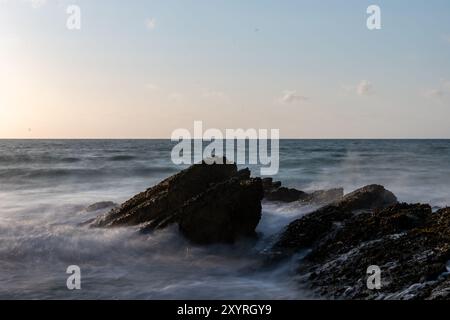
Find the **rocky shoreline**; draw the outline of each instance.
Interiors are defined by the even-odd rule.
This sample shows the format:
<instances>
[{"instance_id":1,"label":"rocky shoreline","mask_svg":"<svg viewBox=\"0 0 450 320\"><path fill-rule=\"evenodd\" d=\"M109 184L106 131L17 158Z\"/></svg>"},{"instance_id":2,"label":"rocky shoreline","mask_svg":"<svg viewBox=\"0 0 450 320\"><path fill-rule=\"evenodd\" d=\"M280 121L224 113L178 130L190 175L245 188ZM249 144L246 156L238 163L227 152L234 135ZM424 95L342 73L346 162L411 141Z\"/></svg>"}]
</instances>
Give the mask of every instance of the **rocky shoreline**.
<instances>
[{"instance_id":1,"label":"rocky shoreline","mask_svg":"<svg viewBox=\"0 0 450 320\"><path fill-rule=\"evenodd\" d=\"M110 211L82 224L94 228L137 226L144 234L176 224L181 234L194 244L203 245L218 243L232 244L242 238L257 238L255 230L261 218L263 200L289 203L312 204L320 208L290 223L278 236L272 247L265 254L269 262L275 264L300 252L308 252L298 263L297 273L303 286L308 286L325 299L450 299L450 282L448 264L450 257L450 207L433 212L429 205L398 203L396 196L382 186L370 185L345 195L342 188L316 191L311 193L285 187L269 178L252 178L249 169L238 170L237 166L224 160L224 164L196 164L165 180L118 206L108 201L92 205L87 209L92 211L113 207ZM374 265L381 269L381 289L367 289L367 268Z\"/></svg>"}]
</instances>

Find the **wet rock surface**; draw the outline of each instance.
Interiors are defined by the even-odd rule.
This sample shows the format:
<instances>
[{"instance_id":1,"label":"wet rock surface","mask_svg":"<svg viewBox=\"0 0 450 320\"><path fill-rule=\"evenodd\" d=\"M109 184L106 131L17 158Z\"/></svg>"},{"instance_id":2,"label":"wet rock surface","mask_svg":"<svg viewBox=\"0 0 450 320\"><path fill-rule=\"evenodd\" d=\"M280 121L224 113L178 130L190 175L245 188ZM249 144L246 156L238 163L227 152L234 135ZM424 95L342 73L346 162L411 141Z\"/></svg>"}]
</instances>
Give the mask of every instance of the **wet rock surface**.
<instances>
[{"instance_id":1,"label":"wet rock surface","mask_svg":"<svg viewBox=\"0 0 450 320\"><path fill-rule=\"evenodd\" d=\"M308 248L308 253L299 264L297 272L306 284L317 291L323 298L352 299L450 299L450 291L447 264L450 258L450 208L433 212L430 205L397 203L395 196L380 186L366 186L346 196L339 202L326 206L291 223L281 235L279 240L273 248L275 254L289 255ZM369 290L367 286L367 270L369 266L378 266L381 271L381 288Z\"/></svg>"},{"instance_id":2,"label":"wet rock surface","mask_svg":"<svg viewBox=\"0 0 450 320\"><path fill-rule=\"evenodd\" d=\"M92 204L85 208L85 211L88 212L92 212L106 209L110 209L118 206L119 205L115 203L110 201L103 201L101 202L97 202Z\"/></svg>"},{"instance_id":3,"label":"wet rock surface","mask_svg":"<svg viewBox=\"0 0 450 320\"><path fill-rule=\"evenodd\" d=\"M314 192L308 194L299 201L303 204L325 205L339 200L343 198L344 194L344 192L343 188L337 188L333 189L325 190L312 191Z\"/></svg>"},{"instance_id":4,"label":"wet rock surface","mask_svg":"<svg viewBox=\"0 0 450 320\"><path fill-rule=\"evenodd\" d=\"M262 182L263 182L264 194L264 198L268 201L284 202L288 203L298 201L303 203L322 204L327 204L331 202L339 200L343 197L343 188L339 188L327 190L319 190L309 193L299 190L292 188L282 187L282 183L279 181L274 182L272 178L264 178Z\"/></svg>"},{"instance_id":5,"label":"wet rock surface","mask_svg":"<svg viewBox=\"0 0 450 320\"><path fill-rule=\"evenodd\" d=\"M141 226L141 231L146 232L167 227L172 224L178 224L180 231L190 240L197 243L204 244L225 242L230 243L243 236L253 236L257 225L261 217L261 200L263 196L262 180L258 178L251 178L249 169L238 171L235 164L211 164L202 163L196 164L165 180L153 187L135 196L120 206L90 222L91 227Z\"/></svg>"},{"instance_id":6,"label":"wet rock surface","mask_svg":"<svg viewBox=\"0 0 450 320\"><path fill-rule=\"evenodd\" d=\"M281 187L270 191L265 194L265 199L266 199L270 201L291 202L297 201L301 199L306 197L307 195L305 192L291 188Z\"/></svg>"},{"instance_id":7,"label":"wet rock surface","mask_svg":"<svg viewBox=\"0 0 450 320\"><path fill-rule=\"evenodd\" d=\"M281 254L288 254L301 249L308 248L327 234L331 233L338 228L341 223L355 215L357 211L374 209L375 208L382 208L397 202L396 197L389 191L378 185L371 185L357 190L345 196L340 200L322 208L290 223L274 246L274 252Z\"/></svg>"}]
</instances>

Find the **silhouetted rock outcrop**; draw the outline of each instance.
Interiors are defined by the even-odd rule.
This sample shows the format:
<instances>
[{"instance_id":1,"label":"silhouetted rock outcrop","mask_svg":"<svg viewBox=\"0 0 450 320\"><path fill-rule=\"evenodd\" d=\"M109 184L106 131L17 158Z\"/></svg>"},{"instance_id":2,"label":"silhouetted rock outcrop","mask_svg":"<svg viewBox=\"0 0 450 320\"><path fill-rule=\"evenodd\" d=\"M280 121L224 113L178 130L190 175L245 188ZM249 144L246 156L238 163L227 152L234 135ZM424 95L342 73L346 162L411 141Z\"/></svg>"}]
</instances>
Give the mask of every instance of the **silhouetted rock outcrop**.
<instances>
[{"instance_id":1,"label":"silhouetted rock outcrop","mask_svg":"<svg viewBox=\"0 0 450 320\"><path fill-rule=\"evenodd\" d=\"M204 244L220 242L232 242L239 237L254 235L255 229L261 217L261 200L263 196L262 180L258 178L250 178L250 171L246 169L238 171L235 164L210 164L202 163L196 164L165 180L153 187L135 196L117 208L91 222L91 227L108 227L141 225L141 231L147 231L164 228L171 224L178 224L180 231L190 240L194 242Z\"/></svg>"}]
</instances>

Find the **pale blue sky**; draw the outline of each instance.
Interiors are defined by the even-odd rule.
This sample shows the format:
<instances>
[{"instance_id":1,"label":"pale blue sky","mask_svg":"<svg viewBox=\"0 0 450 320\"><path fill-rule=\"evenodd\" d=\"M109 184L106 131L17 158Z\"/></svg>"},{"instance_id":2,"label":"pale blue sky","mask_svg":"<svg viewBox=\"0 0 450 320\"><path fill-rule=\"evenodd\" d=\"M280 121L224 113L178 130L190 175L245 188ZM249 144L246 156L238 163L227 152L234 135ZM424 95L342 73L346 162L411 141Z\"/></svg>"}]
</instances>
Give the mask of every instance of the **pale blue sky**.
<instances>
[{"instance_id":1,"label":"pale blue sky","mask_svg":"<svg viewBox=\"0 0 450 320\"><path fill-rule=\"evenodd\" d=\"M450 138L450 2L446 0L420 1L367 1L363 0L293 1L182 0L178 1L62 0L0 0L0 137L105 138L146 138L169 137L174 129L182 127L191 129L194 120L204 120L204 127L231 128L279 128L282 137L311 138ZM382 15L382 30L369 31L366 26L366 8L371 4L380 5ZM69 31L66 27L66 6L77 3L81 9L81 31ZM153 21L153 28L148 28L148 21Z\"/></svg>"}]
</instances>

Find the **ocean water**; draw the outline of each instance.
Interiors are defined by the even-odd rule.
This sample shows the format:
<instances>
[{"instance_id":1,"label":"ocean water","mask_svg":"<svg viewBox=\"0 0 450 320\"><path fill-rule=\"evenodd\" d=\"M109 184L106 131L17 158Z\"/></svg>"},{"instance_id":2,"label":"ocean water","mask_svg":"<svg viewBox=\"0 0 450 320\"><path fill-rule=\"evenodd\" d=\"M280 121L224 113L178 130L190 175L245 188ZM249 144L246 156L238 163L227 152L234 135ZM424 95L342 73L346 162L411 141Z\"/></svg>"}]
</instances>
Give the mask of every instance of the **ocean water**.
<instances>
[{"instance_id":1,"label":"ocean water","mask_svg":"<svg viewBox=\"0 0 450 320\"><path fill-rule=\"evenodd\" d=\"M81 222L104 212L88 212L84 209L90 204L101 201L121 202L183 168L173 164L169 157L174 143L164 140L0 140L0 298L7 299L216 299L282 299L315 298L314 294L299 286L294 271L301 258L301 253L290 261L272 268L262 267L263 260L260 252L270 245L285 225L315 208L293 204L263 203L263 219L258 227L261 238L254 242L240 242L234 245L193 246L181 237L174 227L147 235L137 234L135 228L93 229L76 226ZM280 145L280 170L275 179L281 180L284 185L306 190L342 187L348 192L365 185L374 183L381 184L396 194L400 201L429 203L436 208L450 205L450 140L281 140ZM81 290L69 291L66 286L66 268L70 265L79 265L82 275ZM258 166L250 166L255 175L259 174Z\"/></svg>"}]
</instances>

